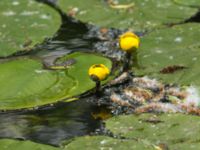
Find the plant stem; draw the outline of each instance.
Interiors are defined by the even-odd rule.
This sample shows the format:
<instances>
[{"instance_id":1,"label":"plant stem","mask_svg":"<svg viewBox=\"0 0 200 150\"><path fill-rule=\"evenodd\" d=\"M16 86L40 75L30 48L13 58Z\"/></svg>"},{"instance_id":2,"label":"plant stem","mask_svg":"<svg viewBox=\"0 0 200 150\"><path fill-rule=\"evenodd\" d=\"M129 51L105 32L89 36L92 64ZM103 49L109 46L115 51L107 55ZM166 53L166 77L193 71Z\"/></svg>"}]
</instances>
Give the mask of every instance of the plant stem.
<instances>
[{"instance_id":1,"label":"plant stem","mask_svg":"<svg viewBox=\"0 0 200 150\"><path fill-rule=\"evenodd\" d=\"M98 97L99 95L101 90L101 86L100 81L96 81L96 84L95 93Z\"/></svg>"},{"instance_id":2,"label":"plant stem","mask_svg":"<svg viewBox=\"0 0 200 150\"><path fill-rule=\"evenodd\" d=\"M125 72L129 70L130 66L132 53L128 53L127 51L125 58L126 59L124 63L123 70Z\"/></svg>"}]
</instances>

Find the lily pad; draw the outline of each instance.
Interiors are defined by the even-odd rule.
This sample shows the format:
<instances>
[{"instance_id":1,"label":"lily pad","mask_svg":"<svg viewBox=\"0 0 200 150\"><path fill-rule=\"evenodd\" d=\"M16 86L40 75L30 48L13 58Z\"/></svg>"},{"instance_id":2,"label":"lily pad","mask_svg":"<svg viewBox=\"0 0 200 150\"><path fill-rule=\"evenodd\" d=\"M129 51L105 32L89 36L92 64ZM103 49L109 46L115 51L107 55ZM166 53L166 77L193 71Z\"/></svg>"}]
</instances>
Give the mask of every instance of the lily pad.
<instances>
[{"instance_id":1,"label":"lily pad","mask_svg":"<svg viewBox=\"0 0 200 150\"><path fill-rule=\"evenodd\" d=\"M173 0L175 3L187 6L198 7L199 9L200 5L200 0Z\"/></svg>"},{"instance_id":2,"label":"lily pad","mask_svg":"<svg viewBox=\"0 0 200 150\"><path fill-rule=\"evenodd\" d=\"M120 135L127 138L135 138L139 140L143 140L148 141L157 145L161 144L161 143L178 147L179 146L175 144L185 143L189 148L191 143L194 143L199 144L199 140L200 140L199 136L200 128L200 120L199 116L193 116L181 114L162 114L158 115L152 114L143 114L139 115L126 115L128 116L122 115L123 116L114 117L106 121L106 127L110 130L116 135Z\"/></svg>"},{"instance_id":3,"label":"lily pad","mask_svg":"<svg viewBox=\"0 0 200 150\"><path fill-rule=\"evenodd\" d=\"M5 57L19 51L29 51L35 45L42 42L46 38L51 36L55 34L55 33L58 29L61 23L61 19L58 13L53 9L46 5L42 3L37 2L34 0L22 0L24 1L16 0L7 0L5 1L0 1L0 21L1 19L0 26L0 57Z\"/></svg>"},{"instance_id":4,"label":"lily pad","mask_svg":"<svg viewBox=\"0 0 200 150\"><path fill-rule=\"evenodd\" d=\"M200 61L199 63L200 55L199 53L200 49L199 39L200 29L200 25L193 23L189 23L182 25L174 26L168 29L157 30L145 36L141 40L141 47L138 51L138 61L140 68L134 68L135 73L138 75L147 75L161 79L168 83L175 83L184 85L188 85L192 84L193 85L200 86L200 80L199 75L200 71L199 69Z\"/></svg>"},{"instance_id":5,"label":"lily pad","mask_svg":"<svg viewBox=\"0 0 200 150\"><path fill-rule=\"evenodd\" d=\"M70 0L58 0L58 4L63 10L69 14L73 14L77 18L85 22L96 24L100 26L108 27L123 28L131 28L135 31L144 31L159 27L165 24L173 23L177 23L189 18L195 14L199 10L197 9L179 5L175 4L172 0L136 0L132 1L128 0L121 0L115 6L121 7L121 9L113 8L108 4L108 1L92 0L85 0L84 3L79 0L68 1ZM125 9L121 6L127 6L132 4L132 7Z\"/></svg>"},{"instance_id":6,"label":"lily pad","mask_svg":"<svg viewBox=\"0 0 200 150\"><path fill-rule=\"evenodd\" d=\"M133 140L129 140L125 139L124 140L116 139L110 137L102 136L86 136L84 137L80 137L73 140L75 141L73 141L64 147L64 150L72 150L83 149L83 147L87 150L101 149L108 150L112 149L117 150L127 150L134 149L155 150L151 144L139 142Z\"/></svg>"},{"instance_id":7,"label":"lily pad","mask_svg":"<svg viewBox=\"0 0 200 150\"><path fill-rule=\"evenodd\" d=\"M169 149L178 150L198 150L200 146L200 144L197 140L197 142L185 143L181 143L173 145L169 145Z\"/></svg>"},{"instance_id":8,"label":"lily pad","mask_svg":"<svg viewBox=\"0 0 200 150\"><path fill-rule=\"evenodd\" d=\"M70 91L69 96L77 95L86 91L86 89L88 90L94 87L95 85L95 84L90 78L88 74L88 70L92 64L103 64L109 68L111 71L112 65L112 61L107 58L98 56L98 55L86 53L84 53L86 54L77 52L75 53L74 53L64 58L67 59L73 59L73 58L78 62L76 63L75 63L73 67L69 68L67 71L68 76L76 80L73 87ZM107 80L102 83L104 83L109 80Z\"/></svg>"},{"instance_id":9,"label":"lily pad","mask_svg":"<svg viewBox=\"0 0 200 150\"><path fill-rule=\"evenodd\" d=\"M62 149L58 148L52 146L36 143L29 141L20 141L8 139L1 139L0 142L0 149L3 150L60 150Z\"/></svg>"},{"instance_id":10,"label":"lily pad","mask_svg":"<svg viewBox=\"0 0 200 150\"><path fill-rule=\"evenodd\" d=\"M73 53L67 57L77 60L75 64L64 70L47 70L43 69L43 65L39 61L27 58L21 58L14 60L7 61L0 64L0 83L3 88L0 88L0 110L10 110L17 109L34 107L53 103L77 95L81 94L91 89L95 86L95 82L91 81L88 75L88 70L91 65L101 63L111 68L112 67L112 63L109 59L96 55L85 53Z\"/></svg>"}]
</instances>

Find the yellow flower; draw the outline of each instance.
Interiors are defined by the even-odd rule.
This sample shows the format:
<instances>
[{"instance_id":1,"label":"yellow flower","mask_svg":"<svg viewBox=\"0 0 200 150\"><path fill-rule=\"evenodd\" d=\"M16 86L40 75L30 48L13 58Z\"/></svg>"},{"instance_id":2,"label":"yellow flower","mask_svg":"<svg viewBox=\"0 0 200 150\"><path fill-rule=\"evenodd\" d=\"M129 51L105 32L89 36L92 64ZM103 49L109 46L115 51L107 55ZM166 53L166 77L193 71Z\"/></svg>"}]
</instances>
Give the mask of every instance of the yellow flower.
<instances>
[{"instance_id":1,"label":"yellow flower","mask_svg":"<svg viewBox=\"0 0 200 150\"><path fill-rule=\"evenodd\" d=\"M122 34L119 39L119 42L121 49L127 52L131 52L137 49L138 49L140 42L140 41L139 37L135 34L131 32L127 32L123 34Z\"/></svg>"},{"instance_id":2,"label":"yellow flower","mask_svg":"<svg viewBox=\"0 0 200 150\"><path fill-rule=\"evenodd\" d=\"M109 75L110 71L105 65L101 64L95 64L90 67L88 72L90 77L95 81L100 81L105 80L108 75Z\"/></svg>"}]
</instances>

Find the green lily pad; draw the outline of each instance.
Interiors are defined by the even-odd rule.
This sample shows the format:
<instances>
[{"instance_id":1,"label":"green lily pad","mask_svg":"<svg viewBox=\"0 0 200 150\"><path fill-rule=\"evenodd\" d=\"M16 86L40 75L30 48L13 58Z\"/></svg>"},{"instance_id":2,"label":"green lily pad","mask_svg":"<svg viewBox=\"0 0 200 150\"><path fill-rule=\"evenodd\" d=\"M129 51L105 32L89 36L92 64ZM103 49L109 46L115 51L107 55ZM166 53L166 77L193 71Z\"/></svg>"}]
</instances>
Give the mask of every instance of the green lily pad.
<instances>
[{"instance_id":1,"label":"green lily pad","mask_svg":"<svg viewBox=\"0 0 200 150\"><path fill-rule=\"evenodd\" d=\"M3 150L28 150L26 149L35 150L73 150L82 149L84 146L85 148L83 149L90 150L103 149L107 150L111 149L122 150L120 149L127 150L133 149L140 150L157 150L159 146L150 143L147 141L139 141L124 139L116 139L104 136L87 136L83 137L80 137L75 139L75 140L68 144L64 146L60 147L54 147L49 145L41 144L29 141L21 141L9 139L1 139L0 142L0 149ZM182 143L181 144L169 145L170 150L171 149L192 150L197 150L199 145L199 143L192 143L188 144Z\"/></svg>"},{"instance_id":2,"label":"green lily pad","mask_svg":"<svg viewBox=\"0 0 200 150\"><path fill-rule=\"evenodd\" d=\"M169 149L176 150L198 150L200 146L200 144L198 140L197 142L185 143L181 143L173 145L169 145Z\"/></svg>"},{"instance_id":3,"label":"green lily pad","mask_svg":"<svg viewBox=\"0 0 200 150\"><path fill-rule=\"evenodd\" d=\"M106 127L110 130L116 135L120 135L125 137L128 138L135 138L139 140L144 140L152 142L156 144L156 145L159 144L164 143L168 145L175 145L181 143L189 144L192 143L199 143L200 137L199 139L200 125L200 120L199 116L193 116L181 114L162 114L158 115L152 114L143 114L139 115L131 115L114 117L106 121Z\"/></svg>"},{"instance_id":4,"label":"green lily pad","mask_svg":"<svg viewBox=\"0 0 200 150\"><path fill-rule=\"evenodd\" d=\"M111 71L112 65L112 61L107 58L98 56L98 55L86 53L81 53L77 52L67 56L66 58L65 56L65 60L67 59L71 59L76 58L74 59L78 62L74 64L74 67L69 68L67 71L68 76L76 80L76 81L73 87L70 91L69 96L77 95L86 91L86 89L88 90L94 87L95 85L95 84L90 78L88 75L88 69L94 64L103 64L109 68ZM107 82L109 79L108 77L108 79L102 82L103 83Z\"/></svg>"},{"instance_id":5,"label":"green lily pad","mask_svg":"<svg viewBox=\"0 0 200 150\"><path fill-rule=\"evenodd\" d=\"M187 6L198 7L199 9L200 5L200 0L173 0L175 3Z\"/></svg>"},{"instance_id":6,"label":"green lily pad","mask_svg":"<svg viewBox=\"0 0 200 150\"><path fill-rule=\"evenodd\" d=\"M112 67L112 63L109 59L96 55L85 53L77 53L72 54L66 57L75 59L76 63L69 68L65 70L47 70L43 69L43 65L39 61L27 58L22 58L14 60L7 61L0 64L0 83L3 88L0 88L0 110L10 110L17 109L34 107L48 104L52 103L69 98L73 96L81 94L95 87L95 83L88 77L88 70L91 65L101 63L105 65L110 68Z\"/></svg>"},{"instance_id":7,"label":"green lily pad","mask_svg":"<svg viewBox=\"0 0 200 150\"><path fill-rule=\"evenodd\" d=\"M42 42L46 38L52 36L58 29L61 23L61 19L58 13L53 9L46 5L42 3L39 3L34 0L27 0L19 1L8 0L4 1L0 1L0 21L1 19L0 26L0 57L5 57L19 51L29 51L35 45Z\"/></svg>"},{"instance_id":8,"label":"green lily pad","mask_svg":"<svg viewBox=\"0 0 200 150\"><path fill-rule=\"evenodd\" d=\"M29 141L20 141L8 139L1 139L0 142L0 149L3 150L60 150L62 149L58 148L52 146L36 143Z\"/></svg>"},{"instance_id":9,"label":"green lily pad","mask_svg":"<svg viewBox=\"0 0 200 150\"><path fill-rule=\"evenodd\" d=\"M173 23L177 23L189 18L195 14L199 9L187 7L175 4L172 0L136 0L132 1L128 0L120 0L119 5L133 4L133 7L126 9L119 9L111 8L105 1L95 0L85 0L84 3L82 1L78 0L69 1L65 0L59 0L58 5L66 12L73 14L77 18L85 22L93 23L102 26L106 27L125 28L131 28L135 31L144 31L162 26L164 24Z\"/></svg>"},{"instance_id":10,"label":"green lily pad","mask_svg":"<svg viewBox=\"0 0 200 150\"><path fill-rule=\"evenodd\" d=\"M83 149L83 147L87 150L97 150L101 149L108 150L112 149L117 150L128 150L132 149L145 150L155 150L151 144L147 143L138 142L133 140L124 140L116 139L104 136L83 136L85 137L80 137L73 140L75 141L73 141L64 147L64 150L74 150Z\"/></svg>"},{"instance_id":11,"label":"green lily pad","mask_svg":"<svg viewBox=\"0 0 200 150\"><path fill-rule=\"evenodd\" d=\"M138 75L147 75L161 79L168 83L175 83L185 85L193 85L200 86L200 80L199 75L200 71L199 69L200 61L199 63L200 55L199 53L200 49L199 39L200 29L200 24L190 23L188 24L180 25L172 27L168 29L157 30L145 36L141 40L141 46L138 52L138 63L141 68L134 68L135 73ZM166 70L170 68L171 67L172 72L168 71L161 72L165 69ZM179 67L179 69L172 69L175 68Z\"/></svg>"}]
</instances>

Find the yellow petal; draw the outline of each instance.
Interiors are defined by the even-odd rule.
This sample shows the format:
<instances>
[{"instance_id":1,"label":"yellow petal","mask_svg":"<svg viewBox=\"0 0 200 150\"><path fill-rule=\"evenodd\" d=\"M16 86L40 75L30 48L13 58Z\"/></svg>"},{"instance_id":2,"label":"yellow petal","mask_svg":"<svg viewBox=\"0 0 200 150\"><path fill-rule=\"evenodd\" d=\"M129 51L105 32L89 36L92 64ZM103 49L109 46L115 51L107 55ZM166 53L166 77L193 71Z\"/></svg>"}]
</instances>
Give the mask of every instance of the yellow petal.
<instances>
[{"instance_id":1,"label":"yellow petal","mask_svg":"<svg viewBox=\"0 0 200 150\"><path fill-rule=\"evenodd\" d=\"M105 78L109 75L110 71L105 65L101 64L94 64L96 65L92 65L89 69L88 74L89 72L89 76L95 76L101 81L105 79L107 79Z\"/></svg>"},{"instance_id":2,"label":"yellow petal","mask_svg":"<svg viewBox=\"0 0 200 150\"><path fill-rule=\"evenodd\" d=\"M123 34L120 36L119 42L121 49L127 52L131 52L138 49L140 42L139 37L133 33L131 32L127 32Z\"/></svg>"}]
</instances>

